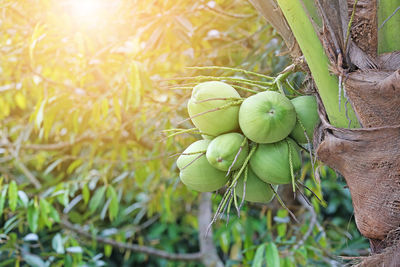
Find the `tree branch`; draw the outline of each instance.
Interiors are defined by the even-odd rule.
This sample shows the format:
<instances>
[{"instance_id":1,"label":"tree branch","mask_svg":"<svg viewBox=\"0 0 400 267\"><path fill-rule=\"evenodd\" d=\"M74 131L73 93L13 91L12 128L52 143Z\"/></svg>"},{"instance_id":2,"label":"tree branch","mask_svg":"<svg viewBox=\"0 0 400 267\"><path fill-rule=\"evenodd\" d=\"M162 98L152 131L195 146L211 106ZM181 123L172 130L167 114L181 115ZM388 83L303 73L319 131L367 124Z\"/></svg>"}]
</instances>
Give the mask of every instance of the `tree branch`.
<instances>
[{"instance_id":1,"label":"tree branch","mask_svg":"<svg viewBox=\"0 0 400 267\"><path fill-rule=\"evenodd\" d=\"M212 233L211 229L207 234L208 226L212 219L211 193L202 193L200 197L200 201L198 214L199 234L200 249L202 254L204 255L201 260L203 264L207 267L224 267L223 263L219 257L215 246L213 242Z\"/></svg>"},{"instance_id":2,"label":"tree branch","mask_svg":"<svg viewBox=\"0 0 400 267\"><path fill-rule=\"evenodd\" d=\"M212 7L206 4L205 7L205 8L210 10L218 14L225 15L223 16L231 17L237 19L245 19L253 17L255 17L255 15L253 14L236 14L228 12L225 11L218 8Z\"/></svg>"},{"instance_id":3,"label":"tree branch","mask_svg":"<svg viewBox=\"0 0 400 267\"><path fill-rule=\"evenodd\" d=\"M75 141L71 142L62 142L46 144L23 144L22 143L21 148L26 149L38 150L47 151L55 151L63 149L70 147L79 143L88 142L95 140L98 137L90 136L83 136L81 137L76 139ZM131 138L137 143L143 147L148 150L152 150L153 149L153 145L149 141L142 138L138 139L135 135ZM13 147L15 146L11 143L0 143L0 147ZM108 137L103 137L102 139L106 141L111 141L112 139Z\"/></svg>"},{"instance_id":4,"label":"tree branch","mask_svg":"<svg viewBox=\"0 0 400 267\"><path fill-rule=\"evenodd\" d=\"M317 221L317 215L315 211L313 206L306 202L306 200L299 194L297 197L297 199L302 205L304 207L311 213L311 218L309 224L309 226L306 232L303 236L301 240L293 247L292 251L295 251L304 244L304 243L312 233L312 232Z\"/></svg>"},{"instance_id":5,"label":"tree branch","mask_svg":"<svg viewBox=\"0 0 400 267\"><path fill-rule=\"evenodd\" d=\"M85 231L80 227L75 226L67 220L63 219L60 223L63 227L72 231L78 234L82 237L89 239L94 239L98 242L104 244L110 245L117 248L122 249L128 250L136 252L143 253L154 256L170 260L189 261L200 261L202 258L202 252L190 253L184 253L180 254L165 252L167 251L160 250L150 247L133 244L118 242L109 238L105 238L97 236L94 237L89 233Z\"/></svg>"},{"instance_id":6,"label":"tree branch","mask_svg":"<svg viewBox=\"0 0 400 267\"><path fill-rule=\"evenodd\" d=\"M38 179L32 174L32 173L19 159L15 158L15 164L22 172L27 178L35 187L36 189L40 189L42 186Z\"/></svg>"}]
</instances>

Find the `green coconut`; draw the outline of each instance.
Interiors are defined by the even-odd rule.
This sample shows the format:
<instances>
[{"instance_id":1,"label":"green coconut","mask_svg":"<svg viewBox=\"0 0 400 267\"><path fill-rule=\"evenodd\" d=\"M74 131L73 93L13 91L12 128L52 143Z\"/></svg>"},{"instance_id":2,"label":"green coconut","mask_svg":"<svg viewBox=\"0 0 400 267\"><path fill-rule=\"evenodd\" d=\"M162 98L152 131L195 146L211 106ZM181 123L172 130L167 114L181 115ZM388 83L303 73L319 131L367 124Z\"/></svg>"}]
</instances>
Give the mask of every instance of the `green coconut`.
<instances>
[{"instance_id":1,"label":"green coconut","mask_svg":"<svg viewBox=\"0 0 400 267\"><path fill-rule=\"evenodd\" d=\"M201 192L211 192L215 191L219 189L225 185L229 178L230 177L226 177L226 172L218 170L211 165L206 158L205 153L210 142L209 140L200 140L191 144L183 153L177 160L177 166L180 171L180 178L183 183L190 189ZM201 153L195 153L197 152L203 152Z\"/></svg>"},{"instance_id":2,"label":"green coconut","mask_svg":"<svg viewBox=\"0 0 400 267\"><path fill-rule=\"evenodd\" d=\"M210 140L210 141L214 139L216 137L214 136L203 134L201 134L201 137L206 140Z\"/></svg>"},{"instance_id":3,"label":"green coconut","mask_svg":"<svg viewBox=\"0 0 400 267\"><path fill-rule=\"evenodd\" d=\"M244 195L244 199L249 202L268 203L274 198L274 192L271 188L270 184L266 183L258 178L251 168L248 168L247 178L246 185L246 194ZM238 180L235 190L235 192L238 197L243 198L244 184L244 180L245 176L244 172ZM273 186L276 192L278 186Z\"/></svg>"},{"instance_id":4,"label":"green coconut","mask_svg":"<svg viewBox=\"0 0 400 267\"><path fill-rule=\"evenodd\" d=\"M311 143L313 134L315 128L319 122L319 117L317 109L317 104L315 96L301 96L291 100L291 101L295 108L297 115L297 120L296 124L294 128L290 134L290 137L294 139L299 143L309 143L305 135L303 127L301 127L301 123L303 125L306 131L308 138Z\"/></svg>"},{"instance_id":5,"label":"green coconut","mask_svg":"<svg viewBox=\"0 0 400 267\"><path fill-rule=\"evenodd\" d=\"M238 117L239 105L225 107L233 102L235 98L240 98L240 96L236 90L231 86L222 82L216 81L210 81L208 82L204 82L199 84L193 88L192 95L188 103L188 111L189 115L192 119L193 124L202 132L215 136L217 136L223 133L231 132L239 128ZM215 111L211 111L221 107L222 109Z\"/></svg>"},{"instance_id":6,"label":"green coconut","mask_svg":"<svg viewBox=\"0 0 400 267\"><path fill-rule=\"evenodd\" d=\"M241 167L243 163L248 155L249 149L247 141L243 146L239 154L238 153L243 142L245 138L242 134L236 133L226 133L228 134L223 134L213 139L209 145L207 149L206 157L210 164L214 167L220 170L224 171L228 171L235 159L236 155L238 155L235 162L230 170L235 170Z\"/></svg>"},{"instance_id":7,"label":"green coconut","mask_svg":"<svg viewBox=\"0 0 400 267\"><path fill-rule=\"evenodd\" d=\"M301 162L300 149L296 143L290 138L287 138L276 143L268 144L260 144L250 159L250 166L258 177L266 183L277 184L287 184L291 182L291 177L289 157L289 149L288 142L290 143L291 151L291 157L293 169L293 173L297 171L301 168Z\"/></svg>"},{"instance_id":8,"label":"green coconut","mask_svg":"<svg viewBox=\"0 0 400 267\"><path fill-rule=\"evenodd\" d=\"M240 127L246 137L255 142L260 143L273 143L281 140L288 136L296 124L296 114L295 109L290 100L283 95L279 93L271 91L265 91L252 96L244 100L240 107L239 116L239 121Z\"/></svg>"}]
</instances>

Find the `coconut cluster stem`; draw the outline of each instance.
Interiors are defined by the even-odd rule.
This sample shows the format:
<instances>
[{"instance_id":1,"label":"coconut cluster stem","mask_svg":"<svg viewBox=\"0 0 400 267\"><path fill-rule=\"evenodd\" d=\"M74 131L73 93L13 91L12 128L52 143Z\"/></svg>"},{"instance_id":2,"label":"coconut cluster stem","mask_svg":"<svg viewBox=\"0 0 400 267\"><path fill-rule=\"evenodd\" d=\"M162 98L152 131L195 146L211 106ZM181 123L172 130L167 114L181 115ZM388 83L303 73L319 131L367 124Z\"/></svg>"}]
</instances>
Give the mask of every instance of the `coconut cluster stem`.
<instances>
[{"instance_id":1,"label":"coconut cluster stem","mask_svg":"<svg viewBox=\"0 0 400 267\"><path fill-rule=\"evenodd\" d=\"M298 121L300 126L302 129L305 136L307 140L308 145L309 147L308 146L308 151L310 155L310 159L312 167L313 172L315 171L314 164L314 160L312 152L312 147L311 149L312 144L309 138L305 127L298 116L297 117L297 121Z\"/></svg>"},{"instance_id":2,"label":"coconut cluster stem","mask_svg":"<svg viewBox=\"0 0 400 267\"><path fill-rule=\"evenodd\" d=\"M240 215L240 213L239 213L242 206L243 206L246 194L246 187L248 176L248 167L247 165L245 171L244 175L243 192L243 194L241 202L239 206L238 213L239 217Z\"/></svg>"},{"instance_id":3,"label":"coconut cluster stem","mask_svg":"<svg viewBox=\"0 0 400 267\"><path fill-rule=\"evenodd\" d=\"M291 217L298 223L299 223L299 222L296 217L285 204L280 197L273 186L270 183L269 185L270 187L277 199L281 206L286 210L287 210Z\"/></svg>"},{"instance_id":4,"label":"coconut cluster stem","mask_svg":"<svg viewBox=\"0 0 400 267\"><path fill-rule=\"evenodd\" d=\"M215 69L232 71L237 72L241 72L246 74L255 76L261 78L267 79L270 80L274 80L275 78L258 73L242 69L236 68L225 67L215 66L206 66L204 67L186 67L189 69L208 70L213 70Z\"/></svg>"},{"instance_id":5,"label":"coconut cluster stem","mask_svg":"<svg viewBox=\"0 0 400 267\"><path fill-rule=\"evenodd\" d=\"M338 79L335 75L331 75L329 71L330 62L318 37L300 1L301 0L277 0L278 4L282 11L300 47L305 58L317 87L327 113L329 119L332 125L344 128L348 126L348 120L344 112L338 111L339 103L337 95ZM359 127L354 111L351 109L349 116L352 122L352 127ZM341 95L341 105L345 104L344 97Z\"/></svg>"},{"instance_id":6,"label":"coconut cluster stem","mask_svg":"<svg viewBox=\"0 0 400 267\"><path fill-rule=\"evenodd\" d=\"M176 132L169 135L165 137L168 138L181 134L186 133L200 133L199 129L197 128L191 128L189 129L172 129L162 131L164 132L170 132L174 131Z\"/></svg>"},{"instance_id":7,"label":"coconut cluster stem","mask_svg":"<svg viewBox=\"0 0 400 267\"><path fill-rule=\"evenodd\" d=\"M239 170L240 171L236 172L234 177L231 181L230 184L226 190L220 203L213 217L213 218L208 227L208 229L211 229L212 224L215 222L220 214L224 213L227 203L229 206L229 202L231 205L231 201L230 199L238 180L245 169L251 157L254 153L257 148L257 145L254 145L251 149L242 166Z\"/></svg>"},{"instance_id":8,"label":"coconut cluster stem","mask_svg":"<svg viewBox=\"0 0 400 267\"><path fill-rule=\"evenodd\" d=\"M188 167L189 166L197 160L206 153L204 152L200 152L199 155L186 165L181 169L181 171Z\"/></svg>"},{"instance_id":9,"label":"coconut cluster stem","mask_svg":"<svg viewBox=\"0 0 400 267\"><path fill-rule=\"evenodd\" d=\"M227 177L230 173L231 169L234 165L236 162L239 156L243 149L243 148L247 142L247 137L245 137L242 142L236 155L235 156L235 157L231 165L230 165L226 175Z\"/></svg>"},{"instance_id":10,"label":"coconut cluster stem","mask_svg":"<svg viewBox=\"0 0 400 267\"><path fill-rule=\"evenodd\" d=\"M178 124L181 124L189 120L193 120L192 119L206 114L209 113L221 110L226 109L232 106L240 105L243 101L243 99L239 99L241 100L236 100L221 106L216 108L212 109L196 114L195 115L188 118L184 120L179 122Z\"/></svg>"},{"instance_id":11,"label":"coconut cluster stem","mask_svg":"<svg viewBox=\"0 0 400 267\"><path fill-rule=\"evenodd\" d=\"M295 192L295 180L293 168L292 155L292 148L290 143L286 138L287 146L288 144L289 160L289 164L291 177L292 183L293 192Z\"/></svg>"},{"instance_id":12,"label":"coconut cluster stem","mask_svg":"<svg viewBox=\"0 0 400 267\"><path fill-rule=\"evenodd\" d=\"M210 98L198 101L193 101L196 103L202 103L211 101L224 100L234 101L239 100L243 100L243 98L232 97L228 97L226 98Z\"/></svg>"}]
</instances>

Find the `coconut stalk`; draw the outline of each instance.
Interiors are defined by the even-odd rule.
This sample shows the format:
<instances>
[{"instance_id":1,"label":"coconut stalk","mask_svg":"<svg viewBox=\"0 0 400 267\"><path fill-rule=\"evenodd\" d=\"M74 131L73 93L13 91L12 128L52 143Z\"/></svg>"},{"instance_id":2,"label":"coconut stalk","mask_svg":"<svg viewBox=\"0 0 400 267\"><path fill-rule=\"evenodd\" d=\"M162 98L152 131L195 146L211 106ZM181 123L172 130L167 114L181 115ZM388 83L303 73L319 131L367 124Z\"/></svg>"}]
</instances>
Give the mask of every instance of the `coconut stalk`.
<instances>
[{"instance_id":1,"label":"coconut stalk","mask_svg":"<svg viewBox=\"0 0 400 267\"><path fill-rule=\"evenodd\" d=\"M299 45L309 67L313 78L318 88L319 94L322 100L331 124L337 127L346 128L349 126L349 118L351 121L350 128L360 127L358 121L352 108L348 103L346 108L346 99L343 94L339 94L339 81L337 77L329 72L329 60L308 16L299 0L277 0L278 4L282 11ZM347 110L348 116L345 115Z\"/></svg>"},{"instance_id":2,"label":"coconut stalk","mask_svg":"<svg viewBox=\"0 0 400 267\"><path fill-rule=\"evenodd\" d=\"M400 37L399 33L400 23L400 0L379 0L378 3L378 54L380 54L400 50Z\"/></svg>"}]
</instances>

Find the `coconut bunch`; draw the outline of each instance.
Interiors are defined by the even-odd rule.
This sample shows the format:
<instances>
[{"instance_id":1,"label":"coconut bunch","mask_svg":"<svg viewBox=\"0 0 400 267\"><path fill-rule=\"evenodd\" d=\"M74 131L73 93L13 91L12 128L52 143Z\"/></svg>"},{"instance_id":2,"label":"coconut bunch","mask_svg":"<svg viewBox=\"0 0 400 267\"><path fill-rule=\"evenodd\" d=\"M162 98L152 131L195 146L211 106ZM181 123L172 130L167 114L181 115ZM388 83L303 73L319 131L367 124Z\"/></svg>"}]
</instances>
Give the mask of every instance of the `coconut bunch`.
<instances>
[{"instance_id":1,"label":"coconut bunch","mask_svg":"<svg viewBox=\"0 0 400 267\"><path fill-rule=\"evenodd\" d=\"M204 139L196 141L187 147L177 160L177 165L180 171L180 179L188 188L201 192L213 192L227 185L226 194L232 194L250 202L268 203L273 199L278 185L295 183L294 175L301 167L300 144L308 143L312 139L313 131L319 120L317 112L317 104L314 96L300 96L290 100L283 94L273 91L262 91L244 99L231 85L218 81L209 81L198 84L194 87L187 107L190 118Z\"/></svg>"}]
</instances>

